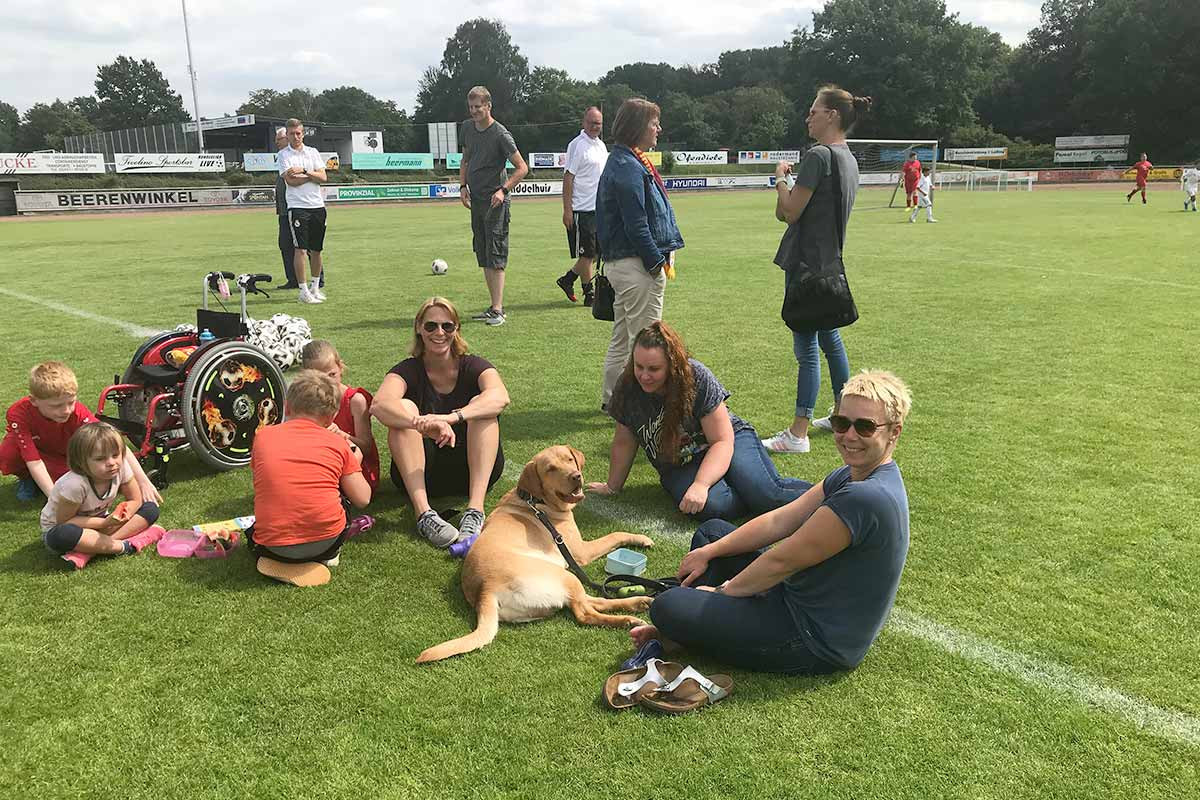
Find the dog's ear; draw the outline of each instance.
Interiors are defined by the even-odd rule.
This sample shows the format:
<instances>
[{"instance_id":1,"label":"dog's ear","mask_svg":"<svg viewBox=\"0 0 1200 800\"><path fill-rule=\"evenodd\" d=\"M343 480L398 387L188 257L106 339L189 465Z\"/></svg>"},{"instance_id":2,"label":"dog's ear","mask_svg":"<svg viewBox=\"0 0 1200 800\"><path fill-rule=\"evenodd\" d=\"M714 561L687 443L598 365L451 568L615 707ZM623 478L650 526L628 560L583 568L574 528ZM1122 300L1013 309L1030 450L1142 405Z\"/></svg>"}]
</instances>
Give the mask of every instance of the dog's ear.
<instances>
[{"instance_id":1,"label":"dog's ear","mask_svg":"<svg viewBox=\"0 0 1200 800\"><path fill-rule=\"evenodd\" d=\"M581 473L585 462L585 457L582 452L572 447L568 446L568 448L576 464L577 468Z\"/></svg>"},{"instance_id":2,"label":"dog's ear","mask_svg":"<svg viewBox=\"0 0 1200 800\"><path fill-rule=\"evenodd\" d=\"M535 497L541 498L544 497L544 490L541 476L538 470L538 464L541 457L540 453L525 465L518 481L517 488L522 490Z\"/></svg>"}]
</instances>

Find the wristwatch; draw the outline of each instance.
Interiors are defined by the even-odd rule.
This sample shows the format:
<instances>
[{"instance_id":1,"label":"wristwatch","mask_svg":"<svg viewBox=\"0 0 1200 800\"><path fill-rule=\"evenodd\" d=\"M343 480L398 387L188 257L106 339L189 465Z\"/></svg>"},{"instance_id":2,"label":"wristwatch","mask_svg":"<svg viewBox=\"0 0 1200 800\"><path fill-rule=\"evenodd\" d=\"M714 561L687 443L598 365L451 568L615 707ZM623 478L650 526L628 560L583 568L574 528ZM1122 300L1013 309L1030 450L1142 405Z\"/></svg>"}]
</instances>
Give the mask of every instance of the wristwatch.
<instances>
[{"instance_id":1,"label":"wristwatch","mask_svg":"<svg viewBox=\"0 0 1200 800\"><path fill-rule=\"evenodd\" d=\"M504 186L500 187L500 191L507 197L510 193L510 189Z\"/></svg>"},{"instance_id":2,"label":"wristwatch","mask_svg":"<svg viewBox=\"0 0 1200 800\"><path fill-rule=\"evenodd\" d=\"M466 421L460 409L455 409L454 413L457 417L458 423L462 423Z\"/></svg>"}]
</instances>

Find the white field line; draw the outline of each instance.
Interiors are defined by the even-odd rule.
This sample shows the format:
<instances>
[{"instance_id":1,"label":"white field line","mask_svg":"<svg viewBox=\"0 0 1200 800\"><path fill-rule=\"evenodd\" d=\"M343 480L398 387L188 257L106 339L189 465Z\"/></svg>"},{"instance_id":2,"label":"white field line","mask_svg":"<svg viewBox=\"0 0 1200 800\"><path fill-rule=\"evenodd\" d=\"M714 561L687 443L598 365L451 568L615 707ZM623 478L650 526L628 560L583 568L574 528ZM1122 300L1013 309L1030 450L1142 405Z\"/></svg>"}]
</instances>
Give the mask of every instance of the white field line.
<instances>
[{"instance_id":1,"label":"white field line","mask_svg":"<svg viewBox=\"0 0 1200 800\"><path fill-rule=\"evenodd\" d=\"M127 334L136 338L144 338L159 332L159 330L144 327L125 321L101 315L85 310L72 307L58 302L29 295L6 288L0 287L0 293L18 300L42 306L69 315L119 328Z\"/></svg>"},{"instance_id":2,"label":"white field line","mask_svg":"<svg viewBox=\"0 0 1200 800\"><path fill-rule=\"evenodd\" d=\"M1117 283L1133 283L1141 285L1179 289L1195 291L1200 291L1200 284L1188 284L1124 275L1118 275L1072 270L1066 269L1017 264L990 264L989 267L1047 273L1054 273L1066 276L1097 279Z\"/></svg>"},{"instance_id":3,"label":"white field line","mask_svg":"<svg viewBox=\"0 0 1200 800\"><path fill-rule=\"evenodd\" d=\"M890 629L930 642L952 654L980 663L998 672L1013 676L1026 683L1071 696L1083 705L1097 708L1131 723L1136 727L1155 736L1200 748L1200 719L1183 712L1160 708L1145 700L1104 686L1062 665L1030 657L899 608L894 608L889 619ZM612 498L589 496L582 507L630 531L660 536L681 543L689 543L694 530L672 522L653 518L641 512L633 512ZM511 463L505 467L504 476L515 483L521 471Z\"/></svg>"}]
</instances>

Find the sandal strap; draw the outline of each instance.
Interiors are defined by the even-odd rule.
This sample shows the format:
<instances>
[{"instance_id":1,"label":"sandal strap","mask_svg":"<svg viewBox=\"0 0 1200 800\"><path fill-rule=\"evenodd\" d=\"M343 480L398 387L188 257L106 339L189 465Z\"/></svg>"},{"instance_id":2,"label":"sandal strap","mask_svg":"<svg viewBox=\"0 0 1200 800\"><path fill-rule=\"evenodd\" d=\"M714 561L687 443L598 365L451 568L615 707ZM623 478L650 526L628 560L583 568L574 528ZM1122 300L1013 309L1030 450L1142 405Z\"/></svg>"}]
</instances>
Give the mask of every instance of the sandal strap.
<instances>
[{"instance_id":1,"label":"sandal strap","mask_svg":"<svg viewBox=\"0 0 1200 800\"><path fill-rule=\"evenodd\" d=\"M710 703L715 702L727 696L728 691L707 678L692 667L688 665L678 676L675 680L659 688L658 692L664 694L674 691L686 680L690 679L696 682L709 698Z\"/></svg>"},{"instance_id":2,"label":"sandal strap","mask_svg":"<svg viewBox=\"0 0 1200 800\"><path fill-rule=\"evenodd\" d=\"M663 663L661 659L653 658L647 661L645 674L640 678L634 681L618 684L617 693L624 697L630 697L647 684L652 683L657 687L661 687L666 681L658 669L658 665Z\"/></svg>"}]
</instances>

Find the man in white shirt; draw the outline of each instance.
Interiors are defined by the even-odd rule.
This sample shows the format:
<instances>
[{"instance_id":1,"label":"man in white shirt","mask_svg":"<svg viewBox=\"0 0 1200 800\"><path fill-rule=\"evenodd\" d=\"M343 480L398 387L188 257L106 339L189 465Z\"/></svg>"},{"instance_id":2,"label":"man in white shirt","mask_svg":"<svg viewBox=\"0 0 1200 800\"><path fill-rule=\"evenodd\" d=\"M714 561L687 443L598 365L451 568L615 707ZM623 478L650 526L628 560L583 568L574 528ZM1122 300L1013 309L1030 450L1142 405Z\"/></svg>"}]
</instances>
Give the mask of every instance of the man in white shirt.
<instances>
[{"instance_id":1,"label":"man in white shirt","mask_svg":"<svg viewBox=\"0 0 1200 800\"><path fill-rule=\"evenodd\" d=\"M930 168L925 166L916 187L917 204L913 207L909 222L914 224L920 208L925 208L927 212L927 222L936 224L937 220L933 218L932 189L932 182L930 176Z\"/></svg>"},{"instance_id":2,"label":"man in white shirt","mask_svg":"<svg viewBox=\"0 0 1200 800\"><path fill-rule=\"evenodd\" d=\"M601 111L594 106L585 110L581 133L568 145L563 184L563 223L566 229L569 249L576 262L556 283L571 302L576 302L574 284L576 277L580 277L584 296L584 305L591 307L594 299L592 272L597 253L595 214L597 186L608 156L607 147L601 139L603 120Z\"/></svg>"},{"instance_id":3,"label":"man in white shirt","mask_svg":"<svg viewBox=\"0 0 1200 800\"><path fill-rule=\"evenodd\" d=\"M1186 211L1190 208L1193 212L1197 210L1196 203L1196 198L1197 192L1200 187L1200 165L1195 165L1184 170L1181 176L1181 187L1185 193L1184 210Z\"/></svg>"},{"instance_id":4,"label":"man in white shirt","mask_svg":"<svg viewBox=\"0 0 1200 800\"><path fill-rule=\"evenodd\" d=\"M288 145L278 153L278 169L286 184L287 213L294 247L294 273L299 286L299 303L319 303L327 299L320 287L322 268L322 253L326 227L326 212L322 185L327 179L325 163L317 149L303 144L304 126L299 119L291 118L286 122ZM312 277L306 280L307 271L306 256L312 267Z\"/></svg>"}]
</instances>

